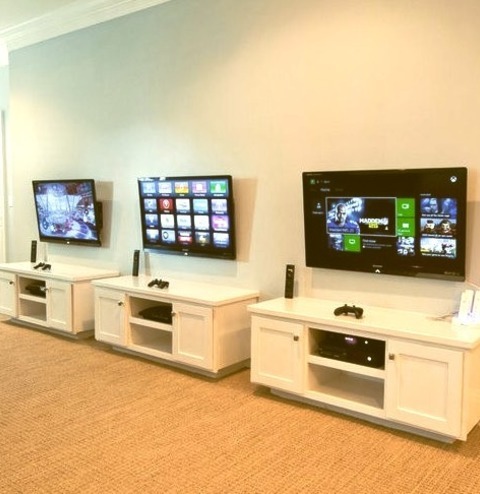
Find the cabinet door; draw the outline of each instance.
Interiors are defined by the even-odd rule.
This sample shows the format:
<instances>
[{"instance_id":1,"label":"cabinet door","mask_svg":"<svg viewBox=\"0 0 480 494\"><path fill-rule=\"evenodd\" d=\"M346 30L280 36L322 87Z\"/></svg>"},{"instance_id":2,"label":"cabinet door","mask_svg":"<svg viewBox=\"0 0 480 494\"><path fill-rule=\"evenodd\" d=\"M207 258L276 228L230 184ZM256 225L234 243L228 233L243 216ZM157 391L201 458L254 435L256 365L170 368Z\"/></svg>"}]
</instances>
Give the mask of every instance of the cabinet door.
<instances>
[{"instance_id":1,"label":"cabinet door","mask_svg":"<svg viewBox=\"0 0 480 494\"><path fill-rule=\"evenodd\" d=\"M440 433L458 437L461 430L461 421L463 377L463 352L396 340L390 340L388 344L388 359L386 363L386 412L387 418L417 427Z\"/></svg>"},{"instance_id":2,"label":"cabinet door","mask_svg":"<svg viewBox=\"0 0 480 494\"><path fill-rule=\"evenodd\" d=\"M213 365L213 310L210 308L179 303L175 303L173 307L173 358L180 362L211 370Z\"/></svg>"},{"instance_id":3,"label":"cabinet door","mask_svg":"<svg viewBox=\"0 0 480 494\"><path fill-rule=\"evenodd\" d=\"M71 332L72 330L72 285L68 283L49 280L46 284L47 292L47 326L60 330Z\"/></svg>"},{"instance_id":4,"label":"cabinet door","mask_svg":"<svg viewBox=\"0 0 480 494\"><path fill-rule=\"evenodd\" d=\"M0 272L0 313L13 317L17 317L16 300L16 286L15 282L16 278L14 274L4 272Z\"/></svg>"},{"instance_id":5,"label":"cabinet door","mask_svg":"<svg viewBox=\"0 0 480 494\"><path fill-rule=\"evenodd\" d=\"M252 381L261 384L282 390L299 392L303 390L302 382L303 356L303 325L299 323L282 321L253 315L252 320L251 377Z\"/></svg>"},{"instance_id":6,"label":"cabinet door","mask_svg":"<svg viewBox=\"0 0 480 494\"><path fill-rule=\"evenodd\" d=\"M126 346L125 329L125 294L119 291L97 288L95 291L95 339L105 342L121 346Z\"/></svg>"}]
</instances>

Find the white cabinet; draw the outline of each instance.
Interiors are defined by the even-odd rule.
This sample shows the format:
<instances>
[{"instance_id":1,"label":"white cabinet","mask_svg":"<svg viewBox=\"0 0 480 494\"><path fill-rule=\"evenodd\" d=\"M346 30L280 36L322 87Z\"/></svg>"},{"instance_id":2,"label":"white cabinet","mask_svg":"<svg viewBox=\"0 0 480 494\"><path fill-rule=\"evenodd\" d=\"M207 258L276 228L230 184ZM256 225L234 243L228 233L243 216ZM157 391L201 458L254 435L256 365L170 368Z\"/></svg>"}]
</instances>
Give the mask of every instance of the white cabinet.
<instances>
[{"instance_id":1,"label":"white cabinet","mask_svg":"<svg viewBox=\"0 0 480 494\"><path fill-rule=\"evenodd\" d=\"M213 323L214 311L212 308L180 303L175 303L173 309L173 321L174 325L173 330L174 337L173 344L173 354L176 360L183 363L208 369L213 368L213 352L214 348L213 329Z\"/></svg>"},{"instance_id":2,"label":"white cabinet","mask_svg":"<svg viewBox=\"0 0 480 494\"><path fill-rule=\"evenodd\" d=\"M116 349L161 361L207 375L216 377L248 365L250 357L250 321L247 306L258 301L258 292L244 289L178 280L169 280L169 288L148 287L150 279L145 276L123 276L117 278L94 281L95 291L95 339L111 344ZM147 309L158 309L155 314L146 314Z\"/></svg>"},{"instance_id":3,"label":"white cabinet","mask_svg":"<svg viewBox=\"0 0 480 494\"><path fill-rule=\"evenodd\" d=\"M474 327L460 326L444 320L437 320L426 314L364 306L364 318L358 319L351 315L334 316L333 309L344 304L299 297L292 300L278 299L258 303L249 307L252 316L252 335L251 378L253 382L270 387L274 393L293 399L334 409L387 425L446 441L458 439L466 440L468 433L480 421L480 330ZM360 350L360 345L368 345L370 351ZM342 341L343 345L335 346L332 342Z\"/></svg>"},{"instance_id":4,"label":"white cabinet","mask_svg":"<svg viewBox=\"0 0 480 494\"><path fill-rule=\"evenodd\" d=\"M281 321L263 317L252 317L252 339L251 344L252 348L251 369L252 380L281 390L301 392L302 388L303 364L303 325L295 322Z\"/></svg>"},{"instance_id":5,"label":"white cabinet","mask_svg":"<svg viewBox=\"0 0 480 494\"><path fill-rule=\"evenodd\" d=\"M16 277L13 273L0 271L0 313L12 317L14 317L16 313L16 304L17 302L15 281L16 283Z\"/></svg>"},{"instance_id":6,"label":"white cabinet","mask_svg":"<svg viewBox=\"0 0 480 494\"><path fill-rule=\"evenodd\" d=\"M412 423L420 427L453 436L459 436L461 432L460 427L461 423L463 368L463 351L428 346L410 342L392 339L389 343L388 349L386 395L386 412L387 418L407 423Z\"/></svg>"},{"instance_id":7,"label":"white cabinet","mask_svg":"<svg viewBox=\"0 0 480 494\"><path fill-rule=\"evenodd\" d=\"M49 327L63 331L72 331L73 324L72 317L73 313L72 309L73 285L67 282L60 282L52 280L48 280L46 283L46 298L47 320L47 324Z\"/></svg>"},{"instance_id":8,"label":"white cabinet","mask_svg":"<svg viewBox=\"0 0 480 494\"><path fill-rule=\"evenodd\" d=\"M34 268L34 263L21 262L0 264L0 312L9 316L20 324L31 325L79 337L92 336L94 328L94 310L93 289L91 285L91 280L103 277L111 277L117 275L116 271L99 269L56 263L52 263L51 269L43 271Z\"/></svg>"},{"instance_id":9,"label":"white cabinet","mask_svg":"<svg viewBox=\"0 0 480 494\"><path fill-rule=\"evenodd\" d=\"M96 339L109 343L122 346L126 345L125 334L125 294L116 290L102 289L99 288L95 290L95 333Z\"/></svg>"}]
</instances>

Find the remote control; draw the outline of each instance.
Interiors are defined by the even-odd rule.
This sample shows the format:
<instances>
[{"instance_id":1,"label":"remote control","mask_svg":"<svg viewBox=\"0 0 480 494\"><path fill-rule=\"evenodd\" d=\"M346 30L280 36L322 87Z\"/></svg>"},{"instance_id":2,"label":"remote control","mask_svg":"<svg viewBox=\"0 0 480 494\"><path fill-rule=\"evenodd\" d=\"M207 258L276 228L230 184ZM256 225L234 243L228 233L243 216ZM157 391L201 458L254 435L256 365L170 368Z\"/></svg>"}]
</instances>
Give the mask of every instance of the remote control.
<instances>
[{"instance_id":1,"label":"remote control","mask_svg":"<svg viewBox=\"0 0 480 494\"><path fill-rule=\"evenodd\" d=\"M285 283L285 288L284 297L290 299L292 299L294 295L294 288L295 270L295 266L292 264L287 264L286 266Z\"/></svg>"},{"instance_id":2,"label":"remote control","mask_svg":"<svg viewBox=\"0 0 480 494\"><path fill-rule=\"evenodd\" d=\"M139 273L140 252L140 251L141 250L134 250L133 258L132 271L132 276L133 276L137 277Z\"/></svg>"},{"instance_id":3,"label":"remote control","mask_svg":"<svg viewBox=\"0 0 480 494\"><path fill-rule=\"evenodd\" d=\"M31 251L30 262L35 263L37 258L37 242L36 240L32 240L31 245Z\"/></svg>"}]
</instances>

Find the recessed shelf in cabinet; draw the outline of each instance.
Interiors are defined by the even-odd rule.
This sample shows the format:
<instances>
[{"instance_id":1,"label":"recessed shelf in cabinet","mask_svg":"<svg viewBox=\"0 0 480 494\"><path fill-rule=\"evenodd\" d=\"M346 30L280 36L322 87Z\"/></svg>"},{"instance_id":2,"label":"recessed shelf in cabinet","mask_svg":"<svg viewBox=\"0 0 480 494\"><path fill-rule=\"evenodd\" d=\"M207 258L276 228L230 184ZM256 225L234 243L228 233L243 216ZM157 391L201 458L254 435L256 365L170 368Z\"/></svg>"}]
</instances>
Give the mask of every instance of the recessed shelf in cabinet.
<instances>
[{"instance_id":1,"label":"recessed shelf in cabinet","mask_svg":"<svg viewBox=\"0 0 480 494\"><path fill-rule=\"evenodd\" d=\"M312 364L342 370L354 374L358 374L375 378L383 379L385 374L385 368L374 368L362 365L350 363L338 360L326 358L315 355L308 355L308 362Z\"/></svg>"},{"instance_id":2,"label":"recessed shelf in cabinet","mask_svg":"<svg viewBox=\"0 0 480 494\"><path fill-rule=\"evenodd\" d=\"M172 332L172 326L170 325L151 320L143 318L131 316L129 319L130 324L135 325L147 327L154 329L163 331Z\"/></svg>"},{"instance_id":3,"label":"recessed shelf in cabinet","mask_svg":"<svg viewBox=\"0 0 480 494\"><path fill-rule=\"evenodd\" d=\"M19 297L20 300L24 300L33 302L35 303L46 304L46 299L44 296L34 295L24 294L20 294Z\"/></svg>"},{"instance_id":4,"label":"recessed shelf in cabinet","mask_svg":"<svg viewBox=\"0 0 480 494\"><path fill-rule=\"evenodd\" d=\"M140 350L144 353L148 353L155 356L158 351L159 353L172 355L172 329L163 329L164 327L168 328L168 326L148 321L142 322L142 324L131 323L130 328L131 342L132 348Z\"/></svg>"},{"instance_id":5,"label":"recessed shelf in cabinet","mask_svg":"<svg viewBox=\"0 0 480 494\"><path fill-rule=\"evenodd\" d=\"M319 393L354 403L368 406L379 409L383 409L384 405L384 380L376 377L351 372L337 368L321 366L310 363L308 366L307 383L308 392Z\"/></svg>"},{"instance_id":6,"label":"recessed shelf in cabinet","mask_svg":"<svg viewBox=\"0 0 480 494\"><path fill-rule=\"evenodd\" d=\"M45 322L47 318L46 305L46 300L39 297L27 296L19 296L19 318L29 318L40 321Z\"/></svg>"},{"instance_id":7,"label":"recessed shelf in cabinet","mask_svg":"<svg viewBox=\"0 0 480 494\"><path fill-rule=\"evenodd\" d=\"M154 298L153 299L146 297L138 297L129 295L129 304L131 316L137 318L141 319L142 321L146 320L140 314L141 311L150 308L160 305L164 305L166 303Z\"/></svg>"}]
</instances>

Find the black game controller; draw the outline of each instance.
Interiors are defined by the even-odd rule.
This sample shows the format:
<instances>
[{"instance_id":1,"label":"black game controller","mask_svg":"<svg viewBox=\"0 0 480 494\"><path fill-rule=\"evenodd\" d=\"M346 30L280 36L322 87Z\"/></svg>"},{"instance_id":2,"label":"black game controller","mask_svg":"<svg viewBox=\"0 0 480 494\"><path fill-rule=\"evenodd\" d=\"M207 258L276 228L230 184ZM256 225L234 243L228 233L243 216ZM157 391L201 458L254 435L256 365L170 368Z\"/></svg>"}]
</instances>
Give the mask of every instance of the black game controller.
<instances>
[{"instance_id":1,"label":"black game controller","mask_svg":"<svg viewBox=\"0 0 480 494\"><path fill-rule=\"evenodd\" d=\"M44 271L49 270L51 269L51 265L47 263L41 262L32 267L36 270L39 269L40 269Z\"/></svg>"},{"instance_id":2,"label":"black game controller","mask_svg":"<svg viewBox=\"0 0 480 494\"><path fill-rule=\"evenodd\" d=\"M156 286L161 289L164 289L169 287L169 282L165 280L159 279L154 279L148 283L148 287L151 287Z\"/></svg>"},{"instance_id":3,"label":"black game controller","mask_svg":"<svg viewBox=\"0 0 480 494\"><path fill-rule=\"evenodd\" d=\"M347 315L351 313L355 315L356 319L358 319L362 318L363 314L363 308L359 307L354 306L356 305L349 306L346 304L344 305L339 307L334 310L334 315L338 316L339 315Z\"/></svg>"}]
</instances>

